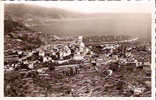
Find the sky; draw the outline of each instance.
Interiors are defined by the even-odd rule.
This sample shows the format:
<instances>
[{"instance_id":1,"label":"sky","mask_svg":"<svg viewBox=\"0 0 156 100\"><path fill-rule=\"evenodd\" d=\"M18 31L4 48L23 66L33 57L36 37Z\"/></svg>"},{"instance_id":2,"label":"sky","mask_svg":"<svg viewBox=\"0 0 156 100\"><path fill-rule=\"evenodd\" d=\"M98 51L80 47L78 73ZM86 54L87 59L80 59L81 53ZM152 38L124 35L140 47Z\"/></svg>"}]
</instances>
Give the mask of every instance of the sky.
<instances>
[{"instance_id":1,"label":"sky","mask_svg":"<svg viewBox=\"0 0 156 100\"><path fill-rule=\"evenodd\" d=\"M66 10L79 12L86 13L92 13L109 12L114 12L119 13L117 12L137 13L150 13L152 11L152 7L151 3L146 2L138 3L135 2L131 3L127 2L129 3L123 2L125 3L117 2L114 3L110 2L94 1L57 1L47 2L41 1L43 2L27 2L27 4L33 4L42 6L47 7L51 7L62 8ZM20 2L16 2L14 3L18 3Z\"/></svg>"}]
</instances>

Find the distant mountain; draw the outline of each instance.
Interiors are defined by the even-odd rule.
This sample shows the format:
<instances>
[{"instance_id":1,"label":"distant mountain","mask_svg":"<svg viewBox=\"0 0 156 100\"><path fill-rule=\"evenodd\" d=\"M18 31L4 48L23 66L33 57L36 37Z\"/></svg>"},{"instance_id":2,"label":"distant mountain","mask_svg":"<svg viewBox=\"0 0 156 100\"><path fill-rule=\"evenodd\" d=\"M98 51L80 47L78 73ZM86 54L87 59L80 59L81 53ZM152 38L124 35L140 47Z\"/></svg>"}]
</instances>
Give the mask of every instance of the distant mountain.
<instances>
[{"instance_id":1,"label":"distant mountain","mask_svg":"<svg viewBox=\"0 0 156 100\"><path fill-rule=\"evenodd\" d=\"M58 8L51 8L43 7L36 5L20 4L5 4L5 14L6 18L10 18L10 17L14 19L15 20L19 20L19 19L23 20L24 19L25 21L29 20L33 19L31 20L37 19L39 20L49 18L56 19L71 18L76 18L82 16L83 14L71 12L69 11L65 11L64 9Z\"/></svg>"},{"instance_id":2,"label":"distant mountain","mask_svg":"<svg viewBox=\"0 0 156 100\"><path fill-rule=\"evenodd\" d=\"M83 35L87 36L93 35L91 36L98 35L105 35L109 34L114 35L119 35L124 34L136 37L140 37L144 38L146 37L150 39L151 37L151 14L147 13L96 13L88 14L73 12L58 8L53 8L41 7L36 5L18 4L5 4L5 20L12 20L21 24L23 24L27 27L31 29L43 32L62 35Z\"/></svg>"}]
</instances>

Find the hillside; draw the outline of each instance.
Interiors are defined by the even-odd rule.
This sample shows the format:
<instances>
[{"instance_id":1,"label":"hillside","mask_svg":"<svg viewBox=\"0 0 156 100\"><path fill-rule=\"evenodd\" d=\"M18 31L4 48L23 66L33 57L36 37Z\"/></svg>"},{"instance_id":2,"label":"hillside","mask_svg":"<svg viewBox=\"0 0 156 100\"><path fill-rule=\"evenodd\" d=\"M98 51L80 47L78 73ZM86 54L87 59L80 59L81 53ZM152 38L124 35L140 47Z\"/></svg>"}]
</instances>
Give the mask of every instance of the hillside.
<instances>
[{"instance_id":1,"label":"hillside","mask_svg":"<svg viewBox=\"0 0 156 100\"><path fill-rule=\"evenodd\" d=\"M116 13L94 13L90 14L78 13L56 8L47 8L23 4L13 4L9 5L5 4L5 15L4 26L5 30L4 39L4 96L9 97L82 97L151 97L151 44L150 40L151 32L151 21L150 14ZM85 37L79 36L77 35L82 35Z\"/></svg>"}]
</instances>

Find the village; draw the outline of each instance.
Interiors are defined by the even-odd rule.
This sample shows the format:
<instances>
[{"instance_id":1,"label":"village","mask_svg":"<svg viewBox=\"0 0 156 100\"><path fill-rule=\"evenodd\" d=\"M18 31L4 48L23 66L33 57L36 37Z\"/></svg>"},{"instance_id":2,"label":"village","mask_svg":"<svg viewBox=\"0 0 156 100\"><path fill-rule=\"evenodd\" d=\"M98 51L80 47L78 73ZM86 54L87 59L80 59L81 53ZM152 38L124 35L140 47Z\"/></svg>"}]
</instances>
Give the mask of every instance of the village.
<instances>
[{"instance_id":1,"label":"village","mask_svg":"<svg viewBox=\"0 0 156 100\"><path fill-rule=\"evenodd\" d=\"M133 64L135 68L140 67L142 67L146 65L150 66L150 61L144 58L140 57L140 59L135 57L134 53L136 52L136 47L132 46L133 47L125 47L121 48L121 44L118 42L96 46L93 47L93 46L86 47L84 43L83 42L83 37L81 36L79 36L77 40L71 43L65 44L65 45L60 44L54 45L53 46L49 45L43 46L34 50L28 52L18 51L14 51L14 54L18 56L19 57L18 61L19 63L14 64L10 65L14 67L12 68L18 69L19 66L21 66L20 64L27 66L28 67L24 67L28 69L33 69L34 64L41 63L47 64L48 65L52 67L58 66L64 64L66 64L73 61L77 62L81 62L90 63L96 66L96 68L99 64L103 64L105 65L116 62L117 63L119 63L116 66L117 68L123 65ZM147 52L147 54L150 54L150 46L142 48L142 52ZM101 54L97 54L97 53L93 51L93 48L99 49L96 51L100 51ZM135 42L133 41L122 41L125 42ZM55 65L50 65L50 63Z\"/></svg>"},{"instance_id":2,"label":"village","mask_svg":"<svg viewBox=\"0 0 156 100\"><path fill-rule=\"evenodd\" d=\"M146 43L142 45L135 45L136 41L138 41L138 38L133 39L129 40L109 42L103 42L103 44L89 44L83 42L83 36L79 36L72 41L67 41L62 43L45 45L35 49L25 51L17 50L13 51L10 55L19 59L9 62L5 61L5 73L17 72L25 74L23 73L32 74L36 73L37 77L40 77L39 80L49 82L44 85L50 85L52 80L51 81L52 76L56 80L71 80L78 75L83 75L88 74L87 78L91 75L97 74L97 79L100 78L101 82L104 81L112 80L117 81L117 84L122 84L120 88L117 86L120 94L128 96L132 95L135 96L142 96L144 92L148 94L151 87L150 84L151 69L150 65L151 61L150 59L151 52L150 43ZM137 72L144 76L145 73L145 77L139 78L148 81L135 84L137 86L134 86L130 83L119 78L124 76L122 71L129 73ZM96 96L98 94L90 93L94 91L90 90L89 89L89 93L74 94L77 96ZM55 96L63 96L61 95L69 96L73 96L71 89L69 93L58 94L51 93ZM118 78L112 78L115 74L119 75ZM123 93L126 91L132 92L129 94ZM54 82L52 86L56 86L57 82ZM136 75L135 77L141 77ZM83 78L81 81L85 81ZM59 86L63 83L60 81L58 81L62 83ZM27 81L30 79L29 77ZM125 88L127 89L120 89ZM98 95L100 96L103 94Z\"/></svg>"}]
</instances>

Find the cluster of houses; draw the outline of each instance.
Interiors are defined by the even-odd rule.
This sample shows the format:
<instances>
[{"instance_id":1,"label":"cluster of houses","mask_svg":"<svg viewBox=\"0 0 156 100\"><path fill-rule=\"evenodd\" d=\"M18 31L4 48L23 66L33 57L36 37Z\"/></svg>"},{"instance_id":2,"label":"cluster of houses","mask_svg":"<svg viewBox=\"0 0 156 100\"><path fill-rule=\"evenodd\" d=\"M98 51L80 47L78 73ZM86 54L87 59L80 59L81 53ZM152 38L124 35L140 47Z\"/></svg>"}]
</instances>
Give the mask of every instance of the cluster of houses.
<instances>
[{"instance_id":1,"label":"cluster of houses","mask_svg":"<svg viewBox=\"0 0 156 100\"><path fill-rule=\"evenodd\" d=\"M17 54L19 57L18 63L12 65L15 67L21 66L20 68L23 66L27 66L29 70L30 69L33 69L36 63L40 64L44 64L47 66L55 67L55 65L65 65L70 64L71 61L78 61L85 62L87 57L89 58L88 63L92 63L96 66L97 65L106 64L105 65L109 64L110 65L115 62L115 63L117 62L118 66L122 65L135 64L136 67L139 67L146 63L136 60L134 53L133 55L133 50L136 48L131 47L121 48L122 45L119 43L106 43L102 45L100 45L100 51L105 53L98 53L94 52L94 45L92 46L85 46L84 42L83 41L83 36L79 36L78 38L71 42L64 44L58 44L42 46L41 47L31 51L32 52L26 52L18 51ZM100 64L99 63L100 60Z\"/></svg>"}]
</instances>

